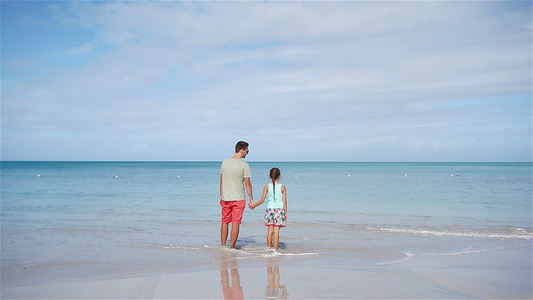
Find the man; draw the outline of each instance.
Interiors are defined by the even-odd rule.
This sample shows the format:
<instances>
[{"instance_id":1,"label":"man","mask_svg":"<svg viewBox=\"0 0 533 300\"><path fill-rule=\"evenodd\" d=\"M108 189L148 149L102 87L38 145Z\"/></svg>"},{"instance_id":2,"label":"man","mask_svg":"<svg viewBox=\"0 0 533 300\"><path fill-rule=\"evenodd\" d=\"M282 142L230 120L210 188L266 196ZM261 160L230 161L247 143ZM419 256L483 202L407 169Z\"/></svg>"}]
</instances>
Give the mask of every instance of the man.
<instances>
[{"instance_id":1,"label":"man","mask_svg":"<svg viewBox=\"0 0 533 300\"><path fill-rule=\"evenodd\" d=\"M254 205L253 197L251 179L250 181L251 173L250 168L247 162L243 160L249 152L248 147L248 143L240 140L235 147L235 155L223 161L220 173L220 204L222 208L221 241L221 246L226 246L229 230L229 223L232 223L231 236L231 248L235 248L239 233L240 227L246 204L245 186L251 205Z\"/></svg>"}]
</instances>

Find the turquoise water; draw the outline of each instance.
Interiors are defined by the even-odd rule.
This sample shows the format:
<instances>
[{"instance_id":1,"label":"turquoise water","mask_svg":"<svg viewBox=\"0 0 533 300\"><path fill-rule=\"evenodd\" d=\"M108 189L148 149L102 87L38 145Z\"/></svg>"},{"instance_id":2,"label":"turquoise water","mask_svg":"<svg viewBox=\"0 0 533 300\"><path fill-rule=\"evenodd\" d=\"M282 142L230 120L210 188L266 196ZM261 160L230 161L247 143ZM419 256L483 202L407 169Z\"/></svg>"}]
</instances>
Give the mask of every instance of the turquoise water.
<instances>
[{"instance_id":1,"label":"turquoise water","mask_svg":"<svg viewBox=\"0 0 533 300\"><path fill-rule=\"evenodd\" d=\"M13 286L67 280L79 280L150 274L161 272L183 272L220 268L220 251L219 162L1 162L1 246L2 286ZM289 211L287 227L281 230L282 264L323 264L378 265L403 262L416 255L468 255L503 248L532 247L532 163L280 163L250 162L255 199L259 200L263 185L269 183L268 170L275 166L282 170L282 183L287 186ZM241 266L264 265L264 258L272 254L264 251L266 230L262 224L264 206L245 213L237 250Z\"/></svg>"}]
</instances>

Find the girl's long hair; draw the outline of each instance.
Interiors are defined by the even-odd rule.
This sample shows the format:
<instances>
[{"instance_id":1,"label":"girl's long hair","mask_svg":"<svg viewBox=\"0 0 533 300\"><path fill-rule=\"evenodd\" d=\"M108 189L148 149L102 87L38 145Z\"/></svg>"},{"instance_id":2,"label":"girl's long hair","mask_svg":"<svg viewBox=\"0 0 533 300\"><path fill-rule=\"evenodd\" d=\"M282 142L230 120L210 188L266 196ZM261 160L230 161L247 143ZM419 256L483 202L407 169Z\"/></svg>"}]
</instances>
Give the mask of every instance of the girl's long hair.
<instances>
[{"instance_id":1,"label":"girl's long hair","mask_svg":"<svg viewBox=\"0 0 533 300\"><path fill-rule=\"evenodd\" d=\"M277 168L272 168L270 171L270 178L272 179L273 189L274 201L275 199L275 181L279 179L281 175L281 173L279 169Z\"/></svg>"}]
</instances>

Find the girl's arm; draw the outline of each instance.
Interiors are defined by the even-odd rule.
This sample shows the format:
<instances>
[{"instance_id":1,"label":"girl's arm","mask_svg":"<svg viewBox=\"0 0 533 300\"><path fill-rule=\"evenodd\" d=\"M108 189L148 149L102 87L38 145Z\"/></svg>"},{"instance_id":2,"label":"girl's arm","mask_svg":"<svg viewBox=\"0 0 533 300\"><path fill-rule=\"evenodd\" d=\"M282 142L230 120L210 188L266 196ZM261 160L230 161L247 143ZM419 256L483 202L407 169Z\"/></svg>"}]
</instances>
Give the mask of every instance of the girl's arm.
<instances>
[{"instance_id":1,"label":"girl's arm","mask_svg":"<svg viewBox=\"0 0 533 300\"><path fill-rule=\"evenodd\" d=\"M286 219L288 219L288 212L287 199L287 195L286 186L284 185L282 186L283 202L284 206L285 214Z\"/></svg>"},{"instance_id":2,"label":"girl's arm","mask_svg":"<svg viewBox=\"0 0 533 300\"><path fill-rule=\"evenodd\" d=\"M249 205L250 209L254 209L258 206L262 204L266 198L266 196L268 192L268 185L265 185L264 187L262 196L260 200L256 203L252 205Z\"/></svg>"}]
</instances>

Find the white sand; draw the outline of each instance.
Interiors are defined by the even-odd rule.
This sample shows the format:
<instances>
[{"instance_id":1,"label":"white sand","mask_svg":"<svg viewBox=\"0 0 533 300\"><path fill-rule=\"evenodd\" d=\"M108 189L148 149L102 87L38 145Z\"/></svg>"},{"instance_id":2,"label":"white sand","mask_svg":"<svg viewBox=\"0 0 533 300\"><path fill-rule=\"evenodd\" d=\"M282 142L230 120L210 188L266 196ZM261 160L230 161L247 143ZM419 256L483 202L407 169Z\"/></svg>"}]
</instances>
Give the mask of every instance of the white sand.
<instances>
[{"instance_id":1,"label":"white sand","mask_svg":"<svg viewBox=\"0 0 533 300\"><path fill-rule=\"evenodd\" d=\"M415 257L404 263L379 266L356 266L314 265L308 264L272 267L239 268L237 261L226 269L211 271L184 273L170 273L151 276L93 281L53 283L35 286L2 288L1 299L181 299L185 298L222 299L238 294L241 287L245 299L266 299L265 293L284 295L291 299L307 298L361 298L382 299L386 298L449 299L481 298L486 299L532 299L532 248L520 248L452 256L435 256ZM225 295L223 291L223 284L227 286Z\"/></svg>"}]
</instances>

